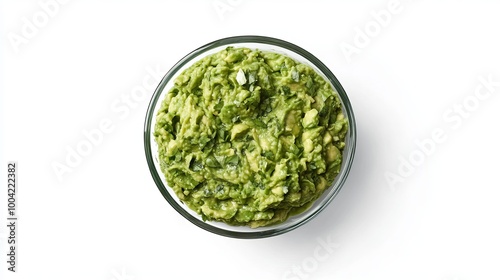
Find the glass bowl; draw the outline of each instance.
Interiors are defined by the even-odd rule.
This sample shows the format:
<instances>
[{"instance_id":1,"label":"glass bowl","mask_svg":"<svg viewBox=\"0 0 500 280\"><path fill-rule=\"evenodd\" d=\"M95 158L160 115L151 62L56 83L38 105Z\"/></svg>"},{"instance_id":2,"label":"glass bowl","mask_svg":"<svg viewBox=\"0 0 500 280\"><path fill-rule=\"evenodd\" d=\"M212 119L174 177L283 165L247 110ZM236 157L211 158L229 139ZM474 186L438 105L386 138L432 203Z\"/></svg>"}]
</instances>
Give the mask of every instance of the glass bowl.
<instances>
[{"instance_id":1,"label":"glass bowl","mask_svg":"<svg viewBox=\"0 0 500 280\"><path fill-rule=\"evenodd\" d=\"M259 36L237 36L217 40L207 44L193 51L183 58L168 71L154 92L147 111L144 130L144 142L146 158L152 177L161 193L171 206L179 213L191 222L201 228L213 233L228 237L249 239L274 236L288 232L306 223L319 214L334 198L340 190L346 179L353 161L356 144L356 125L350 102L343 88L331 71L317 58L305 50L291 43L274 38ZM311 67L324 78L329 81L340 97L343 112L349 123L345 141L345 147L343 151L343 160L340 171L333 183L307 210L297 215L291 216L285 221L279 224L256 228L252 228L245 226L232 226L222 222L210 221L203 221L202 217L182 203L171 188L169 187L161 170L158 158L158 147L153 135L157 112L165 95L172 86L176 77L195 62L206 56L222 50L229 46L244 47L283 54Z\"/></svg>"}]
</instances>

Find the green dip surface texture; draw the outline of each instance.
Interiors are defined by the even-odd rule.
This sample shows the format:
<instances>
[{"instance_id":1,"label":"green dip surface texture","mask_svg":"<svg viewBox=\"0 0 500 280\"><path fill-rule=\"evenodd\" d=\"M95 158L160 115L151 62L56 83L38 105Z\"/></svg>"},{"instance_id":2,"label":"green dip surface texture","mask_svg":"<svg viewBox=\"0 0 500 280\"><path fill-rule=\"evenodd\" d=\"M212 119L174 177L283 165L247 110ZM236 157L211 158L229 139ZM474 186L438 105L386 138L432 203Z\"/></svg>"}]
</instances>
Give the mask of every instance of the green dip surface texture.
<instances>
[{"instance_id":1,"label":"green dip surface texture","mask_svg":"<svg viewBox=\"0 0 500 280\"><path fill-rule=\"evenodd\" d=\"M173 87L169 89L156 116L154 135L158 148L160 166L168 184L182 202L206 220L223 222L232 225L242 225L254 228L283 222L290 216L306 210L333 182L340 170L345 137L348 127L348 121L343 115L338 94L327 81L310 67L281 54L245 48L228 47L221 51L203 58L185 70L175 79Z\"/></svg>"}]
</instances>

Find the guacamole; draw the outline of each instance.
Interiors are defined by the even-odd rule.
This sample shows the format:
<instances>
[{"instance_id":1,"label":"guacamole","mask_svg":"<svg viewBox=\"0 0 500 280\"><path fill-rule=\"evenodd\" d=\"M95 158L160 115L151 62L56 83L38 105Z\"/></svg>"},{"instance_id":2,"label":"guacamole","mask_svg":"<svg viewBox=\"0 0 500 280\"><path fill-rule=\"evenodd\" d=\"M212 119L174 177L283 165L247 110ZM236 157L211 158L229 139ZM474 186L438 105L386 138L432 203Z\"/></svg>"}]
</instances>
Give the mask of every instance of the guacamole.
<instances>
[{"instance_id":1,"label":"guacamole","mask_svg":"<svg viewBox=\"0 0 500 280\"><path fill-rule=\"evenodd\" d=\"M196 62L177 77L162 102L156 117L154 136L158 146L158 158L167 182L180 200L206 220L224 222L231 225L242 225L254 228L278 223L306 209L329 187L340 170L345 137L348 127L348 120L343 115L339 98L332 85L310 67L282 54L253 49L229 47L219 52L208 56Z\"/></svg>"}]
</instances>

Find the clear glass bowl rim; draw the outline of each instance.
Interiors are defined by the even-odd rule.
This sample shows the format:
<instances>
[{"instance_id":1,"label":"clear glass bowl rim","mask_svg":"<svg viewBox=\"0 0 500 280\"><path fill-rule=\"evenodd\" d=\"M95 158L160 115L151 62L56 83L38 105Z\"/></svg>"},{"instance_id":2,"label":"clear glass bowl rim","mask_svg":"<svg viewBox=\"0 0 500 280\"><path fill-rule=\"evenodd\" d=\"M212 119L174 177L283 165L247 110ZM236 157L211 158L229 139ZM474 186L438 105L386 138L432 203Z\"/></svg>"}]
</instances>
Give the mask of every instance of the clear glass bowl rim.
<instances>
[{"instance_id":1,"label":"clear glass bowl rim","mask_svg":"<svg viewBox=\"0 0 500 280\"><path fill-rule=\"evenodd\" d=\"M148 107L144 127L144 144L146 159L153 179L159 190L170 205L180 214L192 223L201 228L213 233L228 237L246 239L251 239L269 237L285 233L297 228L306 223L319 214L335 197L341 189L349 173L354 157L357 137L355 120L351 104L347 95L342 86L333 73L320 60L310 53L302 48L289 42L279 39L270 37L253 35L246 35L242 36L236 36L219 39L204 45L189 53L175 64L165 75L155 90ZM206 52L219 47L245 43L253 43L269 45L289 50L301 56L321 71L324 76L328 79L336 90L341 100L347 118L349 123L346 146L343 153L348 152L347 156L344 156L341 171L338 176L343 176L335 180L333 185L328 188L336 188L319 207L305 218L297 223L281 228L267 229L263 227L251 232L239 232L220 228L204 222L193 216L179 205L177 202L170 194L163 183L161 177L163 173L159 173L154 164L154 158L150 145L152 136L151 125L154 120L154 111L165 86L178 72L184 65L195 58L199 58Z\"/></svg>"}]
</instances>

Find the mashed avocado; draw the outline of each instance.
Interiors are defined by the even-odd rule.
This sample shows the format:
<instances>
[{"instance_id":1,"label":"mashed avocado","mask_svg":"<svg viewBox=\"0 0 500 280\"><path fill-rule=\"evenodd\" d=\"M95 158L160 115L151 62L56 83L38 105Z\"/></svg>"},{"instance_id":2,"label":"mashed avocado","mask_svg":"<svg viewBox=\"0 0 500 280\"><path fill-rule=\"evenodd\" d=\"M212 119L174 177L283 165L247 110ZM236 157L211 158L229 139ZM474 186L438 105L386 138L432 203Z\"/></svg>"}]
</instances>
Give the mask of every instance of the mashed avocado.
<instances>
[{"instance_id":1,"label":"mashed avocado","mask_svg":"<svg viewBox=\"0 0 500 280\"><path fill-rule=\"evenodd\" d=\"M186 205L207 220L221 221L233 225L246 225L252 227L266 226L284 221L290 216L304 210L329 187L340 170L345 137L348 127L347 120L342 113L339 97L331 85L311 68L281 54L245 48L228 48L199 60L178 76L166 95L157 114L154 135L158 145L160 166L169 186Z\"/></svg>"}]
</instances>

